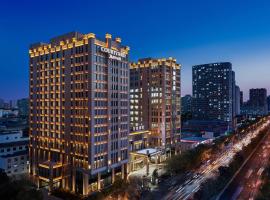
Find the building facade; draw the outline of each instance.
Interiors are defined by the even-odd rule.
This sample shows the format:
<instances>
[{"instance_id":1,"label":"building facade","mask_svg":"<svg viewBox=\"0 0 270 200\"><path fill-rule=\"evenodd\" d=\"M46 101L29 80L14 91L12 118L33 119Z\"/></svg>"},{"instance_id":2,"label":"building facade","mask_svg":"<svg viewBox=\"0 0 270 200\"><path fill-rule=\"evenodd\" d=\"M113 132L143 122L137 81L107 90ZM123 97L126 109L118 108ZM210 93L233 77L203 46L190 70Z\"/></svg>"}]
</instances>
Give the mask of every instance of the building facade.
<instances>
[{"instance_id":1,"label":"building facade","mask_svg":"<svg viewBox=\"0 0 270 200\"><path fill-rule=\"evenodd\" d=\"M243 96L243 91L240 91L240 109L243 105L244 104L244 100L242 99L244 99Z\"/></svg>"},{"instance_id":2,"label":"building facade","mask_svg":"<svg viewBox=\"0 0 270 200\"><path fill-rule=\"evenodd\" d=\"M270 111L270 96L267 96L267 102L268 110L268 114Z\"/></svg>"},{"instance_id":3,"label":"building facade","mask_svg":"<svg viewBox=\"0 0 270 200\"><path fill-rule=\"evenodd\" d=\"M192 70L193 86L193 119L198 120L219 120L224 121L228 123L228 127L233 128L234 126L234 122L235 110L234 106L235 98L235 75L232 69L232 64L228 62L224 62L220 63L215 63L199 65L193 66Z\"/></svg>"},{"instance_id":4,"label":"building facade","mask_svg":"<svg viewBox=\"0 0 270 200\"><path fill-rule=\"evenodd\" d=\"M148 58L139 60L137 63L132 63L130 67L130 124L131 132L146 130L151 131L148 140L150 147L170 147L180 141L181 124L180 121L181 116L180 112L181 108L180 99L181 99L180 84L180 65L176 63L176 60L172 58L164 59L157 59Z\"/></svg>"},{"instance_id":5,"label":"building facade","mask_svg":"<svg viewBox=\"0 0 270 200\"><path fill-rule=\"evenodd\" d=\"M192 111L192 96L190 95L185 95L185 96L181 98L181 114L185 114L193 112Z\"/></svg>"},{"instance_id":6,"label":"building facade","mask_svg":"<svg viewBox=\"0 0 270 200\"><path fill-rule=\"evenodd\" d=\"M22 116L28 116L29 114L29 100L28 98L25 98L17 100L17 106L19 111L19 115Z\"/></svg>"},{"instance_id":7,"label":"building facade","mask_svg":"<svg viewBox=\"0 0 270 200\"><path fill-rule=\"evenodd\" d=\"M267 96L267 90L264 88L258 88L254 89L250 89L249 92L249 100L248 105L252 111L254 115L266 115L268 113Z\"/></svg>"},{"instance_id":8,"label":"building facade","mask_svg":"<svg viewBox=\"0 0 270 200\"><path fill-rule=\"evenodd\" d=\"M23 137L23 135L22 131L0 131L0 169L4 171L9 176L26 174L29 170L29 159L28 152L29 138L27 137Z\"/></svg>"},{"instance_id":9,"label":"building facade","mask_svg":"<svg viewBox=\"0 0 270 200\"><path fill-rule=\"evenodd\" d=\"M2 99L0 99L0 108L4 108L4 104L6 102Z\"/></svg>"},{"instance_id":10,"label":"building facade","mask_svg":"<svg viewBox=\"0 0 270 200\"><path fill-rule=\"evenodd\" d=\"M121 45L121 38L114 38L108 33L104 39L98 39L93 33L83 34L76 32L73 32L51 39L49 43L39 43L31 45L29 52L30 72L30 172L40 186L47 186L50 190L57 186L85 195L114 182L116 177L125 178L127 174L129 122L129 68L128 59L129 47Z\"/></svg>"},{"instance_id":11,"label":"building facade","mask_svg":"<svg viewBox=\"0 0 270 200\"><path fill-rule=\"evenodd\" d=\"M240 115L240 110L241 99L240 95L241 97L240 90L239 86L235 86L235 104L234 102L235 110L235 115Z\"/></svg>"}]
</instances>

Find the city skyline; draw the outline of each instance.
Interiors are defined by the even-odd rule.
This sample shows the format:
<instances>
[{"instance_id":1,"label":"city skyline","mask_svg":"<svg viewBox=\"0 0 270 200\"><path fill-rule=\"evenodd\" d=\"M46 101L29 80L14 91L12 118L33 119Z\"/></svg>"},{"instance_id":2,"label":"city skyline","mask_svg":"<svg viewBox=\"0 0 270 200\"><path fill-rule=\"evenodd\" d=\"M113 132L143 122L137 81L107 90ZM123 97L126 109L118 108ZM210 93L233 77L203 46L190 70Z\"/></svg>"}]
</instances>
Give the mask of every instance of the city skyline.
<instances>
[{"instance_id":1,"label":"city skyline","mask_svg":"<svg viewBox=\"0 0 270 200\"><path fill-rule=\"evenodd\" d=\"M270 1L198 0L175 0L99 1L95 0L61 1L8 0L1 3L0 14L0 60L0 167L0 199L13 200L19 199L40 200L59 198L64 200L115 199L203 200L208 199L270 199L270 69L270 26Z\"/></svg>"},{"instance_id":2,"label":"city skyline","mask_svg":"<svg viewBox=\"0 0 270 200\"><path fill-rule=\"evenodd\" d=\"M191 71L193 65L215 62L231 62L237 75L236 79L239 85L240 89L244 91L244 99L248 100L248 92L250 88L269 88L269 83L267 79L270 75L266 67L270 65L270 60L267 54L270 50L269 46L270 42L270 28L266 26L270 18L270 14L268 14L269 2L253 3L248 1L244 3L231 1L215 2L210 0L203 3L197 1L186 3L173 1L169 4L159 1L138 1L127 4L123 1L107 2L105 8L101 3L95 2L80 1L76 4L48 1L46 6L42 6L37 2L32 1L22 2L12 1L2 3L2 10L0 16L0 23L3 30L0 34L0 40L3 47L1 53L2 60L0 78L0 90L4 96L0 97L6 99L16 99L28 96L28 48L30 44L39 41L43 41L54 36L75 30L85 33L94 32L98 35L103 35L108 32L115 36L121 35L123 43L130 45L131 49L130 53L131 61L136 61L142 57L175 57L182 66L182 96L192 93ZM118 13L112 12L119 6L123 11ZM99 7L103 9L90 9L93 7ZM68 13L72 9L73 16ZM196 2L197 6L192 5ZM98 18L98 20L90 20Z\"/></svg>"}]
</instances>

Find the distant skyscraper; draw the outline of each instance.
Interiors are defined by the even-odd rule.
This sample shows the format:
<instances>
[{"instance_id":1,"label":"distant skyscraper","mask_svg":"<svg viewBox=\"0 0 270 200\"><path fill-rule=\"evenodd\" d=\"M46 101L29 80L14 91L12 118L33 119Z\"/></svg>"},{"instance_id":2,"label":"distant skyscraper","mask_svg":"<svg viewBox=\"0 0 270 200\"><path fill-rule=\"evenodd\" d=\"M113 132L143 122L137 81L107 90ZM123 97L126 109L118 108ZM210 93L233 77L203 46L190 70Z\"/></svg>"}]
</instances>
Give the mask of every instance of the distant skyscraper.
<instances>
[{"instance_id":1,"label":"distant skyscraper","mask_svg":"<svg viewBox=\"0 0 270 200\"><path fill-rule=\"evenodd\" d=\"M176 60L172 58L166 59L156 59L148 58L139 60L138 63L132 63L130 69L130 106L131 123L130 121L131 131L135 131L140 130L142 126L145 130L149 130L151 133L149 140L149 144L153 147L162 146L170 146L180 141L180 134L181 128L180 119L181 117L180 112L181 108L180 101L181 96L180 89L180 65L176 63Z\"/></svg>"},{"instance_id":2,"label":"distant skyscraper","mask_svg":"<svg viewBox=\"0 0 270 200\"><path fill-rule=\"evenodd\" d=\"M241 94L240 96L240 90L239 86L235 86L235 104L234 102L235 109L235 113L236 115L240 115L240 105L241 99L240 101L241 97L240 99Z\"/></svg>"},{"instance_id":3,"label":"distant skyscraper","mask_svg":"<svg viewBox=\"0 0 270 200\"><path fill-rule=\"evenodd\" d=\"M17 108L17 100L11 100L9 101L10 107L11 108Z\"/></svg>"},{"instance_id":4,"label":"distant skyscraper","mask_svg":"<svg viewBox=\"0 0 270 200\"><path fill-rule=\"evenodd\" d=\"M221 63L215 63L199 65L193 66L193 114L193 118L199 120L221 120L227 122L230 127L234 125L233 121L235 113L234 106L235 93L234 95L235 87L235 76L232 70L232 64L228 62L223 62Z\"/></svg>"},{"instance_id":5,"label":"distant skyscraper","mask_svg":"<svg viewBox=\"0 0 270 200\"><path fill-rule=\"evenodd\" d=\"M190 95L185 95L185 96L181 98L181 114L191 113L192 112L191 108L192 110L192 96Z\"/></svg>"},{"instance_id":6,"label":"distant skyscraper","mask_svg":"<svg viewBox=\"0 0 270 200\"><path fill-rule=\"evenodd\" d=\"M270 96L268 96L267 99L268 113L270 112Z\"/></svg>"},{"instance_id":7,"label":"distant skyscraper","mask_svg":"<svg viewBox=\"0 0 270 200\"><path fill-rule=\"evenodd\" d=\"M44 43L32 44L29 51L30 76L30 174L35 176L40 187L47 185L50 190L55 187L61 187L85 195L100 189L113 182L116 175L125 178L127 174L128 152L129 118L129 63L128 59L129 47L121 45L121 38L112 39L111 35L107 33L104 40L98 39L93 33L85 34L73 32L51 39L50 44Z\"/></svg>"},{"instance_id":8,"label":"distant skyscraper","mask_svg":"<svg viewBox=\"0 0 270 200\"><path fill-rule=\"evenodd\" d=\"M19 115L24 116L28 116L29 112L29 99L27 98L22 98L24 99L19 99L17 102L17 106L19 110Z\"/></svg>"},{"instance_id":9,"label":"distant skyscraper","mask_svg":"<svg viewBox=\"0 0 270 200\"><path fill-rule=\"evenodd\" d=\"M4 108L4 105L5 103L3 99L0 99L0 108Z\"/></svg>"},{"instance_id":10,"label":"distant skyscraper","mask_svg":"<svg viewBox=\"0 0 270 200\"><path fill-rule=\"evenodd\" d=\"M244 102L243 99L243 91L240 91L240 107L242 107Z\"/></svg>"},{"instance_id":11,"label":"distant skyscraper","mask_svg":"<svg viewBox=\"0 0 270 200\"><path fill-rule=\"evenodd\" d=\"M236 90L235 92L236 88L235 77L235 73L236 72L232 71L232 97L233 111L232 118L234 122L234 116L236 116L236 106L235 104L236 100L236 95L235 97L236 92L235 94Z\"/></svg>"},{"instance_id":12,"label":"distant skyscraper","mask_svg":"<svg viewBox=\"0 0 270 200\"><path fill-rule=\"evenodd\" d=\"M268 110L267 105L267 90L264 88L259 88L255 89L250 89L249 94L250 95L249 100L249 106L253 111L254 114L262 115L267 114Z\"/></svg>"}]
</instances>

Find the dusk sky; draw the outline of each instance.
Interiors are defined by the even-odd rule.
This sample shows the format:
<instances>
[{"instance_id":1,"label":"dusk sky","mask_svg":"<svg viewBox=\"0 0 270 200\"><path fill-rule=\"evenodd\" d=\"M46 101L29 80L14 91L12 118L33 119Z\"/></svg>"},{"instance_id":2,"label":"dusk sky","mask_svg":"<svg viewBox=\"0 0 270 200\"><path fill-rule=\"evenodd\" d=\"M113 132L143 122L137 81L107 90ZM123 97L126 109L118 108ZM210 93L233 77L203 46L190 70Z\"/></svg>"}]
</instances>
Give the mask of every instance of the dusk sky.
<instances>
[{"instance_id":1,"label":"dusk sky","mask_svg":"<svg viewBox=\"0 0 270 200\"><path fill-rule=\"evenodd\" d=\"M182 96L192 92L192 65L227 61L231 62L236 73L236 82L244 92L246 100L249 88L265 87L270 92L270 1L228 0L202 0L148 1L144 0L102 1L86 1L80 0L72 1L48 0L44 1L32 0L7 0L0 3L0 41L1 45L0 52L0 97L9 100L28 96L28 49L30 44L41 41L48 42L50 38L72 31L87 33L93 32L100 38L104 38L106 33L111 33L113 37L120 36L124 44L131 48L130 55L131 62L143 57L175 57L182 66Z\"/></svg>"}]
</instances>

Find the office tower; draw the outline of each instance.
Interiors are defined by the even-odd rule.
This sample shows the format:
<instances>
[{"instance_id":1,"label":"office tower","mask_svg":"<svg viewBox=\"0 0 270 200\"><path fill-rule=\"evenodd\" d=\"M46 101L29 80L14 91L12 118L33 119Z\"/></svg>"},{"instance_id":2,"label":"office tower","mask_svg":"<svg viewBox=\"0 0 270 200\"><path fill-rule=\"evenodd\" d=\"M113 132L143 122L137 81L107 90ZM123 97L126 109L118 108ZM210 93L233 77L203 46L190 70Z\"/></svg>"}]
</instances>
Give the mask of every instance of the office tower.
<instances>
[{"instance_id":1,"label":"office tower","mask_svg":"<svg viewBox=\"0 0 270 200\"><path fill-rule=\"evenodd\" d=\"M22 116L28 116L29 112L29 100L28 98L25 98L17 100L17 106L19 110L19 115Z\"/></svg>"},{"instance_id":2,"label":"office tower","mask_svg":"<svg viewBox=\"0 0 270 200\"><path fill-rule=\"evenodd\" d=\"M235 106L236 98L235 94L236 90L235 92L236 88L235 77L235 73L236 72L232 71L232 102L233 112L232 117L233 123L235 122L234 121L236 114L236 104ZM233 125L234 127L234 123Z\"/></svg>"},{"instance_id":3,"label":"office tower","mask_svg":"<svg viewBox=\"0 0 270 200\"><path fill-rule=\"evenodd\" d=\"M121 45L121 38L112 39L111 35L107 33L104 40L98 39L93 33L83 34L76 32L73 32L51 39L49 43L39 43L31 45L29 52L30 56L30 161L30 174L35 176L39 186L49 185L50 190L54 187L61 187L85 195L100 189L113 182L118 177L125 178L127 174L129 122L129 70L128 57L129 47Z\"/></svg>"},{"instance_id":4,"label":"office tower","mask_svg":"<svg viewBox=\"0 0 270 200\"><path fill-rule=\"evenodd\" d=\"M235 86L235 104L234 102L235 109L235 113L236 115L240 115L240 90L239 86Z\"/></svg>"},{"instance_id":5,"label":"office tower","mask_svg":"<svg viewBox=\"0 0 270 200\"><path fill-rule=\"evenodd\" d=\"M268 96L267 99L267 101L268 113L270 112L270 96Z\"/></svg>"},{"instance_id":6,"label":"office tower","mask_svg":"<svg viewBox=\"0 0 270 200\"><path fill-rule=\"evenodd\" d=\"M252 110L253 114L258 115L263 115L267 114L267 109L268 111L267 104L267 90L264 88L259 88L255 89L250 89L249 94L249 106Z\"/></svg>"},{"instance_id":7,"label":"office tower","mask_svg":"<svg viewBox=\"0 0 270 200\"><path fill-rule=\"evenodd\" d=\"M235 86L234 73L232 70L232 64L228 62L223 62L219 63L215 63L199 65L193 66L192 70L193 72L193 118L197 120L221 120L227 122L229 127L233 128L234 124L233 119L235 114L234 109L234 88Z\"/></svg>"},{"instance_id":8,"label":"office tower","mask_svg":"<svg viewBox=\"0 0 270 200\"><path fill-rule=\"evenodd\" d=\"M176 144L180 139L180 111L181 107L180 102L180 65L176 63L176 60L172 58L164 59L157 59L147 58L145 59L141 59L136 63L132 63L130 67L130 109L131 121L130 119L131 132L140 130L142 128L151 132L149 139L149 147L155 147L161 146L164 147L170 147Z\"/></svg>"},{"instance_id":9,"label":"office tower","mask_svg":"<svg viewBox=\"0 0 270 200\"><path fill-rule=\"evenodd\" d=\"M192 111L192 96L190 95L185 95L185 96L181 98L181 114L191 113Z\"/></svg>"},{"instance_id":10,"label":"office tower","mask_svg":"<svg viewBox=\"0 0 270 200\"><path fill-rule=\"evenodd\" d=\"M242 107L244 102L243 99L243 91L240 91L240 107Z\"/></svg>"}]
</instances>

